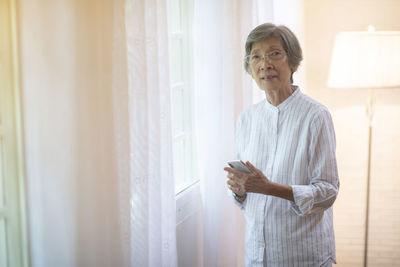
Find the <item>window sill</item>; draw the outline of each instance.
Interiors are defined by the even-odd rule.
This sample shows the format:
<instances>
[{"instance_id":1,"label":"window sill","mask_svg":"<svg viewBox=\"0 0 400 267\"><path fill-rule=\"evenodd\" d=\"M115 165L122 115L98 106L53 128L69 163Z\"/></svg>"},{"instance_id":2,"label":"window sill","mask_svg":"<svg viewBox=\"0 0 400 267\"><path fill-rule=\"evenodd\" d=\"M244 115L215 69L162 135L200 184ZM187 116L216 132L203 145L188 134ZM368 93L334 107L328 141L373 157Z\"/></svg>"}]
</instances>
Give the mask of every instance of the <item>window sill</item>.
<instances>
[{"instance_id":1,"label":"window sill","mask_svg":"<svg viewBox=\"0 0 400 267\"><path fill-rule=\"evenodd\" d=\"M194 214L201 209L201 203L200 182L198 181L183 191L176 195L176 224L178 225L184 221L189 217Z\"/></svg>"}]
</instances>

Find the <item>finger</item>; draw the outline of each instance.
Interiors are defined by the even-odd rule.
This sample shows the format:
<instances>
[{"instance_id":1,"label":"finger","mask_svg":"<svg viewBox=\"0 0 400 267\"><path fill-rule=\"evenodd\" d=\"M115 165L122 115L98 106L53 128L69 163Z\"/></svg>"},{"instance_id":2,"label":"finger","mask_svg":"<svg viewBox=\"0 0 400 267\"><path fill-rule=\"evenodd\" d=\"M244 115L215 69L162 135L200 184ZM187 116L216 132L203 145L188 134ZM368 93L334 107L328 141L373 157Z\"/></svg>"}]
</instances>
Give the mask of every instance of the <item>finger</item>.
<instances>
[{"instance_id":1,"label":"finger","mask_svg":"<svg viewBox=\"0 0 400 267\"><path fill-rule=\"evenodd\" d=\"M229 180L228 178L227 183L227 184L233 187L239 187L239 184L232 180Z\"/></svg>"},{"instance_id":2,"label":"finger","mask_svg":"<svg viewBox=\"0 0 400 267\"><path fill-rule=\"evenodd\" d=\"M224 170L235 175L241 176L240 175L240 174L244 174L243 173L230 167L225 167Z\"/></svg>"},{"instance_id":3,"label":"finger","mask_svg":"<svg viewBox=\"0 0 400 267\"><path fill-rule=\"evenodd\" d=\"M232 192L237 193L239 192L238 188L234 186L230 185L228 185L228 187Z\"/></svg>"},{"instance_id":4,"label":"finger","mask_svg":"<svg viewBox=\"0 0 400 267\"><path fill-rule=\"evenodd\" d=\"M232 174L233 175L228 174L227 177L227 181L229 181L236 184L237 182L237 178L234 178L236 177Z\"/></svg>"},{"instance_id":5,"label":"finger","mask_svg":"<svg viewBox=\"0 0 400 267\"><path fill-rule=\"evenodd\" d=\"M234 175L230 173L227 175L227 180L234 181L235 181Z\"/></svg>"},{"instance_id":6,"label":"finger","mask_svg":"<svg viewBox=\"0 0 400 267\"><path fill-rule=\"evenodd\" d=\"M246 163L246 166L251 170L249 171L256 172L257 170L257 168L252 165L249 161L246 161L245 165Z\"/></svg>"},{"instance_id":7,"label":"finger","mask_svg":"<svg viewBox=\"0 0 400 267\"><path fill-rule=\"evenodd\" d=\"M244 191L243 193L242 190L239 188L241 187L233 186L230 188L232 192L233 192L237 195L243 195Z\"/></svg>"},{"instance_id":8,"label":"finger","mask_svg":"<svg viewBox=\"0 0 400 267\"><path fill-rule=\"evenodd\" d=\"M239 172L239 174L235 174L231 173L227 175L227 178L233 182L237 183L238 184L242 184L245 179L245 176L249 174L246 174Z\"/></svg>"},{"instance_id":9,"label":"finger","mask_svg":"<svg viewBox=\"0 0 400 267\"><path fill-rule=\"evenodd\" d=\"M264 174L258 169L254 166L248 161L247 160L246 165L250 170L251 171L256 174L261 175L259 176L264 176Z\"/></svg>"}]
</instances>

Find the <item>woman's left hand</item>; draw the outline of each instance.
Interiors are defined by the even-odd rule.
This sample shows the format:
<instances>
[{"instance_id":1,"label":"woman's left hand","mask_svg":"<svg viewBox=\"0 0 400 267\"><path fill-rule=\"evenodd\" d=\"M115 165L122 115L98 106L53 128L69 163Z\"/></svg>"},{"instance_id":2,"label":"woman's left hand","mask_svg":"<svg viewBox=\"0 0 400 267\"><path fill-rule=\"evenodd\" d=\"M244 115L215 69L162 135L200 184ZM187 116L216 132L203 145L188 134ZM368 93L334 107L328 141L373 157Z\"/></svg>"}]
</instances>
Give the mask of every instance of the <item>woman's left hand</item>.
<instances>
[{"instance_id":1,"label":"woman's left hand","mask_svg":"<svg viewBox=\"0 0 400 267\"><path fill-rule=\"evenodd\" d=\"M239 188L247 192L266 194L268 193L270 186L270 182L268 178L258 169L252 165L248 160L246 163L246 165L251 172L250 174L239 171L229 167L225 167L224 170L228 172L228 178L227 182L228 186L231 190L235 192Z\"/></svg>"}]
</instances>

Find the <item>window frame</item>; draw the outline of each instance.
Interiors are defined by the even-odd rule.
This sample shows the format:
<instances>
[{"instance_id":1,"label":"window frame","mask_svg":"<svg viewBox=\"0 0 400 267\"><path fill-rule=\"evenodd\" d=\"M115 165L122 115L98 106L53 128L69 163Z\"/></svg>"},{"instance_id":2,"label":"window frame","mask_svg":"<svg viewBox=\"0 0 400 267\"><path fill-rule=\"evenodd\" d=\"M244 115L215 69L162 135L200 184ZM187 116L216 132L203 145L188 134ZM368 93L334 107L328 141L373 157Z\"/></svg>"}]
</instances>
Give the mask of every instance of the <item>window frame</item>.
<instances>
[{"instance_id":1,"label":"window frame","mask_svg":"<svg viewBox=\"0 0 400 267\"><path fill-rule=\"evenodd\" d=\"M193 64L194 60L193 49L193 24L194 4L194 0L167 0L168 23L168 28L171 78L171 94L172 112L173 118L175 117L174 108L174 99L175 91L181 90L183 97L183 103L182 107L183 113L183 130L179 133L173 134L174 168L175 184L177 175L181 174L182 183L175 185L175 194L177 196L194 185L199 182L197 167L196 146L196 138L194 128L194 99L194 83ZM182 49L181 74L183 80L176 82L173 79L173 61L172 57L173 51L173 41L181 41ZM175 22L170 18L173 14L172 10L174 1L179 2L179 16L180 32L174 32L171 25ZM177 147L179 142L183 142L184 150L184 162L177 162ZM172 119L173 131L176 126ZM178 168L183 168L178 170Z\"/></svg>"}]
</instances>

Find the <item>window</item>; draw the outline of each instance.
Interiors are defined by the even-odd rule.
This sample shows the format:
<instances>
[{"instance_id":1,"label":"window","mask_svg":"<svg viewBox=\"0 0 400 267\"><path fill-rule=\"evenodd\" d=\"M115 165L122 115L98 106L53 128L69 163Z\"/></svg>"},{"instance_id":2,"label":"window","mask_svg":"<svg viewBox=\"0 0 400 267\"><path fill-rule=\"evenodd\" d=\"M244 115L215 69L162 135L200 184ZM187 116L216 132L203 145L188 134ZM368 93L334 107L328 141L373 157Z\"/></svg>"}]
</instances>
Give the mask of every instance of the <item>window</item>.
<instances>
[{"instance_id":1,"label":"window","mask_svg":"<svg viewBox=\"0 0 400 267\"><path fill-rule=\"evenodd\" d=\"M193 0L168 0L168 7L169 29L170 64L172 99L172 117L174 164L175 186L175 192L179 193L198 181L196 170L195 138L193 128L193 79L193 37L192 33L193 9Z\"/></svg>"},{"instance_id":2,"label":"window","mask_svg":"<svg viewBox=\"0 0 400 267\"><path fill-rule=\"evenodd\" d=\"M17 92L15 82L14 74L16 61L14 56L13 41L13 24L13 19L15 2L11 0L0 0L0 103L0 267L16 267L27 266L27 252L26 235L23 227L25 219L23 205L24 204L22 189L21 169L19 147L17 136L17 122L18 122L16 110L17 105L15 101Z\"/></svg>"}]
</instances>

